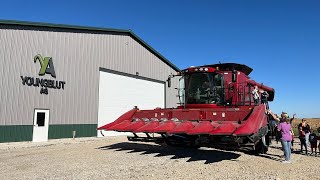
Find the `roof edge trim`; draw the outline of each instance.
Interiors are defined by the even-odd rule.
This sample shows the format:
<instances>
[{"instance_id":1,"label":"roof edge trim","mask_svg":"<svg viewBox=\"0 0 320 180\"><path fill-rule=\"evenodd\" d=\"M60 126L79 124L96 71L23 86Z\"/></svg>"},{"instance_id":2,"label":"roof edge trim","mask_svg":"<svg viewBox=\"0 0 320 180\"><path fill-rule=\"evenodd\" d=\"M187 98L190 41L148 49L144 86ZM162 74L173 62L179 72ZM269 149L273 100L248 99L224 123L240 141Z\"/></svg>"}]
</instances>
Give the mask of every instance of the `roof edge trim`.
<instances>
[{"instance_id":1,"label":"roof edge trim","mask_svg":"<svg viewBox=\"0 0 320 180\"><path fill-rule=\"evenodd\" d=\"M4 20L0 19L0 25L19 25L23 26L42 27L56 28L63 29L86 30L91 31L111 32L115 32L127 34L131 37L137 41L143 46L150 51L168 65L176 71L180 71L180 69L173 64L166 58L157 51L154 49L147 43L130 30L117 29L113 28L106 28L87 26L74 25L58 24L50 23L34 22L26 21L8 20Z\"/></svg>"}]
</instances>

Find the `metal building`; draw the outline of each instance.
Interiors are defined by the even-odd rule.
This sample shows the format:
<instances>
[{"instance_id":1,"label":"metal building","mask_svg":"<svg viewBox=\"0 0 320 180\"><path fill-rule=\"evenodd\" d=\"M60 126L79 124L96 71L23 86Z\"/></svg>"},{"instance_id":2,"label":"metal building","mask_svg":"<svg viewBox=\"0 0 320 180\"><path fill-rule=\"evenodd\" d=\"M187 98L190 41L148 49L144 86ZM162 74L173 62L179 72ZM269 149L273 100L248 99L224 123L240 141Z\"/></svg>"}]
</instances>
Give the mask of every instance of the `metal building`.
<instances>
[{"instance_id":1,"label":"metal building","mask_svg":"<svg viewBox=\"0 0 320 180\"><path fill-rule=\"evenodd\" d=\"M147 109L158 107L175 107L177 102L176 92L175 88L168 88L165 81L171 73L176 73L179 69L141 39L129 30L110 29L67 25L9 21L0 21L0 103L0 142L27 141L45 141L49 139L79 137L101 136L96 130L97 126L105 124L114 120L120 115L136 106L140 108ZM173 80L173 87L177 86L178 82Z\"/></svg>"}]
</instances>

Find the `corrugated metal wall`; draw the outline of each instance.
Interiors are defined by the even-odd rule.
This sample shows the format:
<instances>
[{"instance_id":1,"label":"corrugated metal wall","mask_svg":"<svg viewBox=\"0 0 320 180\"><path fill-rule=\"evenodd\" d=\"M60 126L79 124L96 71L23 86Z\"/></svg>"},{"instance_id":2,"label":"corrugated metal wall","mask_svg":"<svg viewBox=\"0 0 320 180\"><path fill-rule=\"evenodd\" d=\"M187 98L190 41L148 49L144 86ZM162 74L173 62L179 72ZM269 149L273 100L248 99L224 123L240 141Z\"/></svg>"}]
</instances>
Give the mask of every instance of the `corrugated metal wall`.
<instances>
[{"instance_id":1,"label":"corrugated metal wall","mask_svg":"<svg viewBox=\"0 0 320 180\"><path fill-rule=\"evenodd\" d=\"M52 28L20 26L16 25L0 25L0 97L0 125L31 125L33 121L34 108L39 108L50 109L50 124L97 124L98 105L99 67L132 74L139 72L140 76L146 77L158 80L165 81L170 73L175 73L175 70L171 68L129 35L113 33L106 34L87 31L72 32L69 30L56 30ZM64 90L52 89L48 88L49 94L47 95L40 94L40 87L31 87L22 85L22 81L20 76L29 76L57 80L61 80L66 82ZM34 56L38 54L45 56L52 57L56 75L56 79L49 75L39 76L40 64L34 62ZM166 90L166 103L167 107L175 107L177 102L176 91L173 87ZM172 86L176 87L178 83L175 79Z\"/></svg>"}]
</instances>

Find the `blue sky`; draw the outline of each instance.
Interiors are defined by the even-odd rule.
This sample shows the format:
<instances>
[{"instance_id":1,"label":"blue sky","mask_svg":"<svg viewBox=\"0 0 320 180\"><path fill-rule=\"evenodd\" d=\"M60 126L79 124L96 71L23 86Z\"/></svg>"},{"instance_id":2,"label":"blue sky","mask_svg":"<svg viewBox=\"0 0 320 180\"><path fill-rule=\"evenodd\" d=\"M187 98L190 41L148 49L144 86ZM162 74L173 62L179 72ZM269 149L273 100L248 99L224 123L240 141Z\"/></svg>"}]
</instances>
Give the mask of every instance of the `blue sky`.
<instances>
[{"instance_id":1,"label":"blue sky","mask_svg":"<svg viewBox=\"0 0 320 180\"><path fill-rule=\"evenodd\" d=\"M248 65L254 69L250 77L256 81L273 87L276 91L275 101L271 103L272 110L277 113L286 110L289 114L296 113L298 117L320 117L320 91L320 1L253 0L232 0L217 1L211 0L125 0L112 1L92 0L88 1L82 0L54 0L48 1L32 0L26 1L8 0L1 2L0 11L0 19L55 23L125 29L130 29L179 68L183 69L191 65L213 64L219 62L235 62Z\"/></svg>"}]
</instances>

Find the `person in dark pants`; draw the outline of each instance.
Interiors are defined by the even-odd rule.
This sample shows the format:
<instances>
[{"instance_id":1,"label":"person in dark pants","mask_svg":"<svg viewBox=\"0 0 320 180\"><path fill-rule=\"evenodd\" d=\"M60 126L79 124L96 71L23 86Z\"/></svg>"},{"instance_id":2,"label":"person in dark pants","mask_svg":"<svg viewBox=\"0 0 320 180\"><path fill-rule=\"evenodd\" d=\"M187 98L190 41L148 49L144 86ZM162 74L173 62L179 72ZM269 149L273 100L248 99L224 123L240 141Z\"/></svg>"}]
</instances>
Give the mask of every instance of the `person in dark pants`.
<instances>
[{"instance_id":1,"label":"person in dark pants","mask_svg":"<svg viewBox=\"0 0 320 180\"><path fill-rule=\"evenodd\" d=\"M291 145L291 152L293 152L293 148L294 140L294 133L292 129L291 130L291 134L292 138Z\"/></svg>"},{"instance_id":2,"label":"person in dark pants","mask_svg":"<svg viewBox=\"0 0 320 180\"><path fill-rule=\"evenodd\" d=\"M274 119L275 120L279 123L281 123L288 119L288 121L290 124L290 126L292 122L295 117L296 114L294 114L292 118L289 119L289 117L287 113L286 112L282 112L281 115L281 117L280 118L269 109L268 112ZM277 143L278 143L281 137L281 133L277 132L276 137L276 139Z\"/></svg>"},{"instance_id":3,"label":"person in dark pants","mask_svg":"<svg viewBox=\"0 0 320 180\"><path fill-rule=\"evenodd\" d=\"M304 146L306 150L306 155L308 155L307 150L307 148L309 144L309 137L311 129L309 125L307 123L306 119L302 119L302 124L301 122L298 126L299 132L299 137L301 144L301 154L302 152L302 147ZM304 142L301 141L305 140L304 141Z\"/></svg>"},{"instance_id":4,"label":"person in dark pants","mask_svg":"<svg viewBox=\"0 0 320 180\"><path fill-rule=\"evenodd\" d=\"M274 139L277 131L276 128L276 122L273 117L269 114L268 115L268 122L271 134L271 139Z\"/></svg>"},{"instance_id":5,"label":"person in dark pants","mask_svg":"<svg viewBox=\"0 0 320 180\"><path fill-rule=\"evenodd\" d=\"M305 133L302 128L301 126L297 128L299 128L299 137L301 149L300 148L301 155L303 152L303 147L305 147L306 155L308 154L306 141L305 137Z\"/></svg>"},{"instance_id":6,"label":"person in dark pants","mask_svg":"<svg viewBox=\"0 0 320 180\"><path fill-rule=\"evenodd\" d=\"M320 127L318 127L318 130L317 128L319 136L318 137L319 143L320 141ZM320 155L320 142L318 146L319 153Z\"/></svg>"},{"instance_id":7,"label":"person in dark pants","mask_svg":"<svg viewBox=\"0 0 320 180\"><path fill-rule=\"evenodd\" d=\"M310 135L309 138L311 139L309 139L311 146L311 156L313 153L316 157L317 153L317 147L318 135L317 137L316 132L314 129L313 131Z\"/></svg>"},{"instance_id":8,"label":"person in dark pants","mask_svg":"<svg viewBox=\"0 0 320 180\"><path fill-rule=\"evenodd\" d=\"M278 144L281 138L281 134L277 129L278 124L279 126L279 121L274 118L275 115L275 117L278 118L280 117L276 114L274 114L274 116L273 117L272 114L269 113L269 114L271 117L269 118L272 118L274 122L274 126L272 127L274 127L273 131L275 138L275 139L277 143Z\"/></svg>"},{"instance_id":9,"label":"person in dark pants","mask_svg":"<svg viewBox=\"0 0 320 180\"><path fill-rule=\"evenodd\" d=\"M294 137L294 134L293 129L291 132L292 135L291 148L292 153L293 151ZM293 114L293 116L294 117L290 118L290 123L292 127L292 122L295 118L296 114Z\"/></svg>"}]
</instances>

